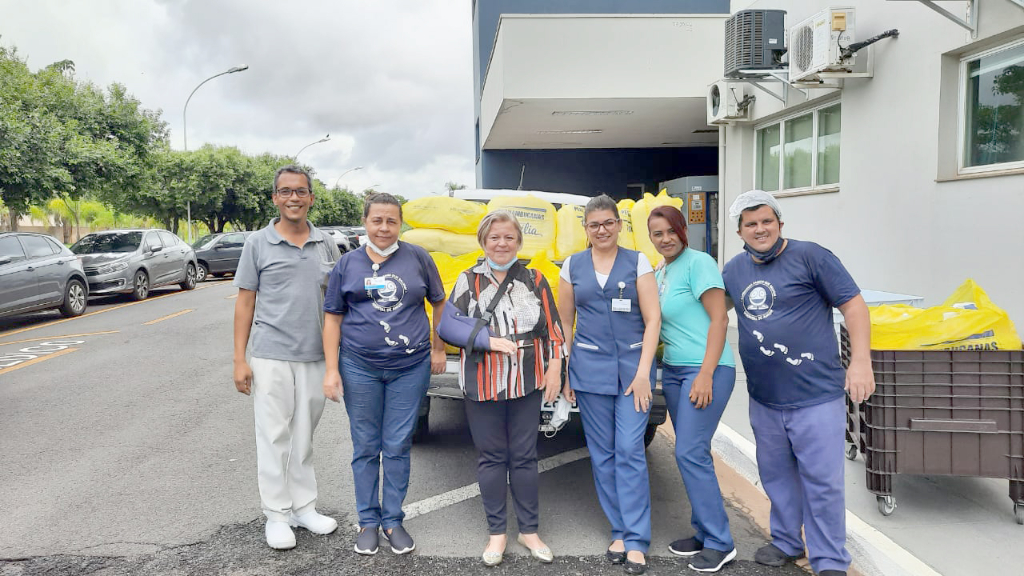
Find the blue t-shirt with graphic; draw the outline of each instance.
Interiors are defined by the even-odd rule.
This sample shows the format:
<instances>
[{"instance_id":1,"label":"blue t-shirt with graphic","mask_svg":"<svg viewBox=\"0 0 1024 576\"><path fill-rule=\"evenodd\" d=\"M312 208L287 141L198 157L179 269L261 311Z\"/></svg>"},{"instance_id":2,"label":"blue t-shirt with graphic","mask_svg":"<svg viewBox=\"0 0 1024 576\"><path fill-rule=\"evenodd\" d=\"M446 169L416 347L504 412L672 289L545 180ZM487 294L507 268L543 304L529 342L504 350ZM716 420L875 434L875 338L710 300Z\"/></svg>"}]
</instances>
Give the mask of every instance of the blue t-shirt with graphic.
<instances>
[{"instance_id":1,"label":"blue t-shirt with graphic","mask_svg":"<svg viewBox=\"0 0 1024 576\"><path fill-rule=\"evenodd\" d=\"M425 298L434 303L444 301L446 294L436 266L427 252L422 247L402 242L398 250L378 266L377 272L372 269L373 264L364 248L345 253L330 274L324 306L325 312L344 315L342 323L341 353L354 355L382 370L394 370L408 368L429 356L430 342L430 326L424 303ZM365 279L377 277L371 285L384 287L366 290Z\"/></svg>"},{"instance_id":2,"label":"blue t-shirt with graphic","mask_svg":"<svg viewBox=\"0 0 1024 576\"><path fill-rule=\"evenodd\" d=\"M709 254L687 247L674 261L656 272L662 313L661 339L664 344L663 363L673 366L702 366L706 351L708 330L711 323L710 318L700 299L706 291L713 288L724 289L722 277L715 260ZM717 364L727 366L735 366L731 348L727 341Z\"/></svg>"},{"instance_id":3,"label":"blue t-shirt with graphic","mask_svg":"<svg viewBox=\"0 0 1024 576\"><path fill-rule=\"evenodd\" d=\"M786 248L776 259L768 263L756 264L746 252L741 252L727 263L723 272L726 291L735 304L739 336L738 344L750 396L761 404L778 409L800 408L825 402L844 396L845 372L841 365L831 309L842 305L859 294L860 290L838 258L828 250L812 242L789 240Z\"/></svg>"}]
</instances>

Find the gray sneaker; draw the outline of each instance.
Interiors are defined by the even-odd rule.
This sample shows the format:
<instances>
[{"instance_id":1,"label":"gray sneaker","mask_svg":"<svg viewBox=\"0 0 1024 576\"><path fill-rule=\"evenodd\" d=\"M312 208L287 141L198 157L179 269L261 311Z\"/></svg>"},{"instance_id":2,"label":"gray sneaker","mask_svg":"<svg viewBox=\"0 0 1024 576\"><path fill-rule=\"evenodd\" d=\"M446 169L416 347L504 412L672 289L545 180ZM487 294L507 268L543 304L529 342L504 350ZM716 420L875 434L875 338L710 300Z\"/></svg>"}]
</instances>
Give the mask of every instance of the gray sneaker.
<instances>
[{"instance_id":1,"label":"gray sneaker","mask_svg":"<svg viewBox=\"0 0 1024 576\"><path fill-rule=\"evenodd\" d=\"M709 548L705 548L694 557L689 564L689 568L699 572L717 572L725 565L736 559L737 553L735 549L725 552Z\"/></svg>"},{"instance_id":2,"label":"gray sneaker","mask_svg":"<svg viewBox=\"0 0 1024 576\"><path fill-rule=\"evenodd\" d=\"M393 553L398 554L405 554L411 552L415 549L415 543L403 526L399 525L391 529L390 535L387 530L382 530L382 534L385 540L389 542Z\"/></svg>"},{"instance_id":3,"label":"gray sneaker","mask_svg":"<svg viewBox=\"0 0 1024 576\"><path fill-rule=\"evenodd\" d=\"M379 539L377 527L365 527L360 529L360 532L357 538L354 549L356 553L363 555L375 555L378 551L379 547L378 545Z\"/></svg>"},{"instance_id":4,"label":"gray sneaker","mask_svg":"<svg viewBox=\"0 0 1024 576\"><path fill-rule=\"evenodd\" d=\"M803 550L798 555L792 556L787 554L773 544L769 543L756 551L754 561L763 565L775 567L780 567L788 563L804 557Z\"/></svg>"}]
</instances>

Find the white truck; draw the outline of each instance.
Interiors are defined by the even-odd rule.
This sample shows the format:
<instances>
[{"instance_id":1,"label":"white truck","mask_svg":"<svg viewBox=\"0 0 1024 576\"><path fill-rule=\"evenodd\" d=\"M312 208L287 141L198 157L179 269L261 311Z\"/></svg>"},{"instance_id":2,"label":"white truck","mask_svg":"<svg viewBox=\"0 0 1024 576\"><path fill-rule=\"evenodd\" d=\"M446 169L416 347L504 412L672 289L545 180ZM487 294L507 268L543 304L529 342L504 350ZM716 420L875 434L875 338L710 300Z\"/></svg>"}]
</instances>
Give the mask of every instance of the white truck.
<instances>
[{"instance_id":1,"label":"white truck","mask_svg":"<svg viewBox=\"0 0 1024 576\"><path fill-rule=\"evenodd\" d=\"M429 437L431 404L435 401L464 401L464 396L458 384L459 360L458 356L449 355L445 373L440 375L432 376L427 394L420 407L419 416L413 439L417 443L426 441ZM591 198L579 195L534 191L467 189L454 191L455 197L471 201L486 202L497 196L523 196L529 194L551 203L557 208L565 204L576 205L585 205ZM650 416L644 439L645 445L649 445L654 437L657 427L667 420L667 407L661 388L661 372L660 367L657 372L653 400L650 410ZM559 431L549 423L554 411L554 404L543 403L539 432L551 436ZM576 418L571 414L578 414L578 407L573 404L569 418ZM566 376L563 368L563 383Z\"/></svg>"}]
</instances>

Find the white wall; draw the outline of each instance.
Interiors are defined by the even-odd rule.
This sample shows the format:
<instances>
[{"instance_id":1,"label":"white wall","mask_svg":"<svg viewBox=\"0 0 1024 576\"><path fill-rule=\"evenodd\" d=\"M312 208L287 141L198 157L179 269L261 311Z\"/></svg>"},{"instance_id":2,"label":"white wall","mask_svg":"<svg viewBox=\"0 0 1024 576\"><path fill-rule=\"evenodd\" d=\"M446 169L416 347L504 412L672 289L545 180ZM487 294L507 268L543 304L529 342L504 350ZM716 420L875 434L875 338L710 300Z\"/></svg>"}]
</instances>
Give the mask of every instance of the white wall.
<instances>
[{"instance_id":1,"label":"white wall","mask_svg":"<svg viewBox=\"0 0 1024 576\"><path fill-rule=\"evenodd\" d=\"M838 3L855 7L857 40L894 28L901 30L900 38L883 40L874 45L874 79L848 79L842 92L842 143L839 192L781 198L786 236L818 242L839 255L862 288L923 295L928 305L940 303L967 277L977 280L997 305L1006 309L1024 334L1024 261L1019 252L1024 243L1024 227L1019 220L1024 211L1024 173L973 179L943 179L956 171L949 161L956 148L956 73L960 56L1012 37L1024 37L1024 10L1005 0L980 0L980 36L974 41L969 33L917 2L863 0ZM722 208L725 214L736 195L754 186L754 132L752 123L726 128L721 144L724 151ZM831 5L828 1L795 0L787 2L733 2L755 8L780 8L788 10L787 26ZM753 113L763 122L785 113L765 95L758 93ZM742 250L733 225L723 225L723 253L726 260ZM964 2L942 2L943 8L964 15ZM789 112L807 106L802 97L791 97Z\"/></svg>"},{"instance_id":2,"label":"white wall","mask_svg":"<svg viewBox=\"0 0 1024 576\"><path fill-rule=\"evenodd\" d=\"M511 99L606 98L659 98L704 97L707 86L721 76L723 67L723 15L502 15L483 90L481 106L481 140L485 140L503 101Z\"/></svg>"}]
</instances>

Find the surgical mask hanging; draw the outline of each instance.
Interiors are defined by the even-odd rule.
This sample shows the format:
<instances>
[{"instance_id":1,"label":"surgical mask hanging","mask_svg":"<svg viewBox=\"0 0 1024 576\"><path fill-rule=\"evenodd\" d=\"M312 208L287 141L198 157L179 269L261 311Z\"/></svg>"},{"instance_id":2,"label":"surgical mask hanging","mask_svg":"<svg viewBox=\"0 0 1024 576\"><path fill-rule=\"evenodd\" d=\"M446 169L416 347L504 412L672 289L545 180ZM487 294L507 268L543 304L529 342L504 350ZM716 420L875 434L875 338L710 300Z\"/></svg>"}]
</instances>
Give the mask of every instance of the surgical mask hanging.
<instances>
[{"instance_id":1,"label":"surgical mask hanging","mask_svg":"<svg viewBox=\"0 0 1024 576\"><path fill-rule=\"evenodd\" d=\"M778 257L781 251L784 241L784 239L780 236L774 245L768 250L763 252L755 250L748 244L744 243L744 250L762 262L766 264L772 261Z\"/></svg>"},{"instance_id":2,"label":"surgical mask hanging","mask_svg":"<svg viewBox=\"0 0 1024 576\"><path fill-rule=\"evenodd\" d=\"M378 248L373 242L367 242L367 246L378 255L381 257L388 257L399 249L399 242L396 240L393 244L388 247L383 249Z\"/></svg>"},{"instance_id":3,"label":"surgical mask hanging","mask_svg":"<svg viewBox=\"0 0 1024 576\"><path fill-rule=\"evenodd\" d=\"M513 258L507 263L503 265L496 264L495 262L488 257L486 260L490 268L495 271L506 271L512 267L516 263L517 259Z\"/></svg>"}]
</instances>

